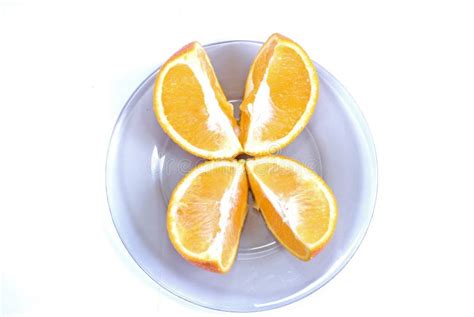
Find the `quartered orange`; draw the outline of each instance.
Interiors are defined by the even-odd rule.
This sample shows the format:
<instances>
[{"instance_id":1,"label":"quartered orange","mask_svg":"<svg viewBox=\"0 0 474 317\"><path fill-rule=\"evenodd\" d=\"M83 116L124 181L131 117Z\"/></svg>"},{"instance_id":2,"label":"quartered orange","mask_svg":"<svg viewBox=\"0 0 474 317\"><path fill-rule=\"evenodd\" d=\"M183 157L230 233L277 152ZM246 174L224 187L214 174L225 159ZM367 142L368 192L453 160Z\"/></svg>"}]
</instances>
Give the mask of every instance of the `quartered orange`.
<instances>
[{"instance_id":1,"label":"quartered orange","mask_svg":"<svg viewBox=\"0 0 474 317\"><path fill-rule=\"evenodd\" d=\"M227 100L215 74L210 61L205 51L198 42L194 42L184 47L172 56L161 68L156 80L153 99L154 105L154 111L158 121L165 132L179 145L187 151L202 158L213 159L233 158L243 151L237 135L239 126L233 116L233 106Z\"/></svg>"},{"instance_id":2,"label":"quartered orange","mask_svg":"<svg viewBox=\"0 0 474 317\"><path fill-rule=\"evenodd\" d=\"M241 105L240 139L245 152L250 155L259 156L274 153L286 146L299 135L306 125L314 111L318 97L319 85L316 69L313 63L307 54L299 45L288 38L278 34L273 34L261 48L250 69L245 88L244 100Z\"/></svg>"},{"instance_id":3,"label":"quartered orange","mask_svg":"<svg viewBox=\"0 0 474 317\"><path fill-rule=\"evenodd\" d=\"M295 161L281 156L267 156L246 161L246 168L250 186L257 204L269 229L283 246L294 255L303 260L309 260L319 252L330 240L334 232L338 214L336 200L331 190L321 177L310 169Z\"/></svg>"},{"instance_id":4,"label":"quartered orange","mask_svg":"<svg viewBox=\"0 0 474 317\"><path fill-rule=\"evenodd\" d=\"M222 273L229 272L236 256L241 232L247 212L248 184L243 160L235 161L210 161L200 165L187 174L177 186L172 194L168 207L167 220L167 225L169 237L175 248L185 259L208 270Z\"/></svg>"}]
</instances>

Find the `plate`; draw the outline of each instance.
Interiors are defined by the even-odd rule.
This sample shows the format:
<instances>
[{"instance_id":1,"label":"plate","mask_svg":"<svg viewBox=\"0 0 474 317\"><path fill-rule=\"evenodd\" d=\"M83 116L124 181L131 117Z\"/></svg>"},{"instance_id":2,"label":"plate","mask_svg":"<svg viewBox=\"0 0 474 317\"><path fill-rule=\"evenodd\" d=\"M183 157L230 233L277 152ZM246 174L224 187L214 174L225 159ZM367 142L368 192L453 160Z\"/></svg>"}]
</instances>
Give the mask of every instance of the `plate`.
<instances>
[{"instance_id":1,"label":"plate","mask_svg":"<svg viewBox=\"0 0 474 317\"><path fill-rule=\"evenodd\" d=\"M299 261L278 244L266 227L260 214L252 208L253 203L249 197L249 210L241 238L237 259L230 272L222 275L205 271L186 262L174 249L169 240L166 229L166 213L168 201L173 188L188 171L202 160L184 151L165 134L155 119L152 106L152 92L157 71L153 72L133 93L120 114L112 134L107 156L106 179L107 196L111 215L119 236L133 259L157 284L182 299L204 307L218 310L242 312L267 310L294 302L317 290L333 278L347 263L357 250L368 228L374 209L377 184L377 166L375 150L369 129L354 101L338 81L315 62L320 80L320 95L314 114L304 131L288 146L279 153L296 159L314 170L323 177L333 190L339 204L339 218L334 237L322 252L309 262ZM244 89L244 85L249 68L262 43L249 41L228 41L205 46L226 95L235 106L235 115L239 117L238 108Z\"/></svg>"}]
</instances>

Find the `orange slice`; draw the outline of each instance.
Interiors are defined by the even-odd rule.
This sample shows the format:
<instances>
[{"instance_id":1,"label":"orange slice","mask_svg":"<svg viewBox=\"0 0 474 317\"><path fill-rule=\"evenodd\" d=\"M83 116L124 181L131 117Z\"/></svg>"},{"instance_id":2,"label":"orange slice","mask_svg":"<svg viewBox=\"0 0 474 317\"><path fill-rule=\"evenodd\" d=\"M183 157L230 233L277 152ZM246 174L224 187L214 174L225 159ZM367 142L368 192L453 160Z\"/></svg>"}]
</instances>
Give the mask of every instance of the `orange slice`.
<instances>
[{"instance_id":1,"label":"orange slice","mask_svg":"<svg viewBox=\"0 0 474 317\"><path fill-rule=\"evenodd\" d=\"M246 84L244 99L241 105L240 139L246 154L257 156L274 153L287 145L298 136L307 124L316 106L319 88L317 73L314 65L304 50L297 44L291 40L279 34L273 34L261 48L250 69Z\"/></svg>"},{"instance_id":2,"label":"orange slice","mask_svg":"<svg viewBox=\"0 0 474 317\"><path fill-rule=\"evenodd\" d=\"M319 252L330 240L334 232L337 219L337 205L334 195L323 179L310 169L293 160L279 156L269 156L246 161L246 168L250 186L257 204L262 213L268 227L280 243L295 256L302 260L309 260Z\"/></svg>"},{"instance_id":3,"label":"orange slice","mask_svg":"<svg viewBox=\"0 0 474 317\"><path fill-rule=\"evenodd\" d=\"M187 260L205 269L216 272L224 273L229 271L236 257L241 232L247 211L248 184L243 161L209 161L198 166L185 176L172 193L168 208L167 223L169 237L176 250Z\"/></svg>"},{"instance_id":4,"label":"orange slice","mask_svg":"<svg viewBox=\"0 0 474 317\"><path fill-rule=\"evenodd\" d=\"M233 158L243 151L237 135L238 129L237 123L233 116L233 106L226 99L206 52L199 43L194 42L184 47L172 56L162 67L156 79L153 99L154 105L154 111L158 121L165 132L179 145L185 150L199 157L210 159Z\"/></svg>"}]
</instances>

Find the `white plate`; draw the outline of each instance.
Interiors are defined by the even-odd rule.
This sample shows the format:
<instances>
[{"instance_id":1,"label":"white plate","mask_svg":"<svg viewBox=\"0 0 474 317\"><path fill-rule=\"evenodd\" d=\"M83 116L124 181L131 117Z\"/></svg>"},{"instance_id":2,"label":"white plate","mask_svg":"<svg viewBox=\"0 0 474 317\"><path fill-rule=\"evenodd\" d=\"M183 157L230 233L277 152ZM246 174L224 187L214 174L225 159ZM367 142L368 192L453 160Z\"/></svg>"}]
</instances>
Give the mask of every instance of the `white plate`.
<instances>
[{"instance_id":1,"label":"white plate","mask_svg":"<svg viewBox=\"0 0 474 317\"><path fill-rule=\"evenodd\" d=\"M166 229L166 210L171 191L180 179L201 160L187 153L169 139L157 123L152 108L152 93L156 71L145 80L132 95L120 114L111 138L107 160L106 179L108 201L112 217L118 233L129 253L141 268L162 287L181 298L201 306L219 310L243 312L265 310L289 304L317 290L337 274L348 262L360 244L367 230L373 213L377 184L377 166L374 145L368 128L354 101L337 80L316 63L320 81L320 95L315 112L307 127L294 142L282 150L280 154L293 157L318 172L333 189L339 205L339 218L334 237L325 249L310 262L302 262L291 255L277 243L266 227L260 215L251 208L253 202L249 201L249 212L241 239L237 260L229 273L222 275L205 271L186 262L174 249L169 241ZM242 96L245 81L250 65L262 43L248 41L230 41L205 46L228 99L238 104Z\"/></svg>"}]
</instances>

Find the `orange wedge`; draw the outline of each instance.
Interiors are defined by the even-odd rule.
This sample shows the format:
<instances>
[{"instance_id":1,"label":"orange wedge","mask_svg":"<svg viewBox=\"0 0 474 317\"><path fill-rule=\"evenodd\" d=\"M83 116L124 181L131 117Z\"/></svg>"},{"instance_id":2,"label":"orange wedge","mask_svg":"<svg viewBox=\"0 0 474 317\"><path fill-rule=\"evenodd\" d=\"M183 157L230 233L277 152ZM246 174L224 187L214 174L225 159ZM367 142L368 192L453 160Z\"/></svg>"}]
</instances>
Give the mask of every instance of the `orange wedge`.
<instances>
[{"instance_id":1,"label":"orange wedge","mask_svg":"<svg viewBox=\"0 0 474 317\"><path fill-rule=\"evenodd\" d=\"M169 237L176 250L187 260L201 267L214 272L224 273L229 271L236 257L241 232L247 211L248 184L243 161L210 161L197 166L183 178L173 192L168 206L167 223Z\"/></svg>"},{"instance_id":2,"label":"orange wedge","mask_svg":"<svg viewBox=\"0 0 474 317\"><path fill-rule=\"evenodd\" d=\"M257 204L262 213L268 227L280 243L295 256L302 260L308 261L319 252L330 240L334 232L338 214L336 201L332 192L323 179L310 169L293 160L279 156L269 156L246 161L246 168L250 186Z\"/></svg>"},{"instance_id":3,"label":"orange wedge","mask_svg":"<svg viewBox=\"0 0 474 317\"><path fill-rule=\"evenodd\" d=\"M298 136L307 124L315 108L318 96L319 86L317 73L314 65L305 51L297 44L291 40L279 34L273 34L261 48L250 69L246 84L244 99L241 105L240 139L246 154L257 156L274 153L287 145Z\"/></svg>"},{"instance_id":4,"label":"orange wedge","mask_svg":"<svg viewBox=\"0 0 474 317\"><path fill-rule=\"evenodd\" d=\"M158 121L165 132L180 146L185 150L199 157L211 159L233 158L243 151L237 135L238 129L237 123L233 116L233 106L226 99L206 52L199 43L194 42L184 47L176 53L161 67L156 80L153 99L154 105L154 111Z\"/></svg>"}]
</instances>

